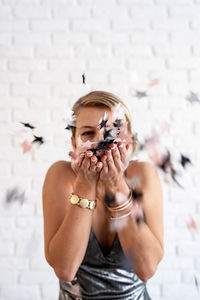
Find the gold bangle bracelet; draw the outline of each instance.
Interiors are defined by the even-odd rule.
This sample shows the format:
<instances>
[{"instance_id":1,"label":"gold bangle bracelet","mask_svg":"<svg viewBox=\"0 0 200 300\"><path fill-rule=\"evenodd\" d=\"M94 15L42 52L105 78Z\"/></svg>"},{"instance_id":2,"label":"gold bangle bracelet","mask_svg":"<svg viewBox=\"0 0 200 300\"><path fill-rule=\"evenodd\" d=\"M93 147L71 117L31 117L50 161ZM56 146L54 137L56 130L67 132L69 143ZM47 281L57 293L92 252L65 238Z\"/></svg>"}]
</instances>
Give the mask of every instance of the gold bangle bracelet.
<instances>
[{"instance_id":1,"label":"gold bangle bracelet","mask_svg":"<svg viewBox=\"0 0 200 300\"><path fill-rule=\"evenodd\" d=\"M131 215L132 211L131 209L129 212L123 215L116 217L111 217L110 220L111 221L119 220L124 218L130 215Z\"/></svg>"},{"instance_id":2,"label":"gold bangle bracelet","mask_svg":"<svg viewBox=\"0 0 200 300\"><path fill-rule=\"evenodd\" d=\"M128 206L130 205L132 201L132 197L128 199L129 200L125 202L123 206L118 207L114 208L109 208L109 211L113 212L117 212L123 210Z\"/></svg>"},{"instance_id":3,"label":"gold bangle bracelet","mask_svg":"<svg viewBox=\"0 0 200 300\"><path fill-rule=\"evenodd\" d=\"M115 213L116 213L124 210L128 208L132 203L132 198L130 198L126 205L125 205L122 207L118 209L112 210L109 211Z\"/></svg>"},{"instance_id":4,"label":"gold bangle bracelet","mask_svg":"<svg viewBox=\"0 0 200 300\"><path fill-rule=\"evenodd\" d=\"M118 211L118 210L123 208L127 206L125 205L128 205L132 200L132 191L130 190L129 196L128 200L120 205L119 205L115 207L111 207L107 206L108 210L113 211Z\"/></svg>"}]
</instances>

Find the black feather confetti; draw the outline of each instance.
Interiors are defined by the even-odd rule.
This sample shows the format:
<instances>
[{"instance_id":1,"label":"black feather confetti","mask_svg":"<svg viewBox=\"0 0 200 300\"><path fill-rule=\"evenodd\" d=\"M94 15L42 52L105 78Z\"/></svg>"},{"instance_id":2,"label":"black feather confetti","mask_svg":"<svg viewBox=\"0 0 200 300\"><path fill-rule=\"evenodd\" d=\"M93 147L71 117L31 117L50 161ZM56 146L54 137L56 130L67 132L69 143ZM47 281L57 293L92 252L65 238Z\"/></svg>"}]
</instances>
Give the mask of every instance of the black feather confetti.
<instances>
[{"instance_id":1,"label":"black feather confetti","mask_svg":"<svg viewBox=\"0 0 200 300\"><path fill-rule=\"evenodd\" d=\"M76 127L69 124L64 128L67 130L71 130L73 128L71 127Z\"/></svg>"},{"instance_id":2,"label":"black feather confetti","mask_svg":"<svg viewBox=\"0 0 200 300\"><path fill-rule=\"evenodd\" d=\"M34 143L39 143L39 145L42 145L44 142L44 140L42 136L38 137L38 136L33 135L35 139L31 142Z\"/></svg>"},{"instance_id":3,"label":"black feather confetti","mask_svg":"<svg viewBox=\"0 0 200 300\"><path fill-rule=\"evenodd\" d=\"M116 119L114 123L113 122L114 127L118 127L117 128L121 127L122 123L122 119Z\"/></svg>"},{"instance_id":4,"label":"black feather confetti","mask_svg":"<svg viewBox=\"0 0 200 300\"><path fill-rule=\"evenodd\" d=\"M167 153L168 154L164 156L160 165L158 165L159 168L166 173L169 171L170 174L175 183L180 187L183 188L177 180L176 178L177 174L177 172L174 168L171 161L171 155L168 149Z\"/></svg>"},{"instance_id":5,"label":"black feather confetti","mask_svg":"<svg viewBox=\"0 0 200 300\"><path fill-rule=\"evenodd\" d=\"M113 205L115 202L115 196L114 195L107 192L105 194L105 201L106 205L110 206L114 206Z\"/></svg>"},{"instance_id":6,"label":"black feather confetti","mask_svg":"<svg viewBox=\"0 0 200 300\"><path fill-rule=\"evenodd\" d=\"M199 96L195 93L191 91L189 95L184 98L191 103L198 102L199 104L200 101Z\"/></svg>"},{"instance_id":7,"label":"black feather confetti","mask_svg":"<svg viewBox=\"0 0 200 300\"><path fill-rule=\"evenodd\" d=\"M82 75L82 83L85 84L86 84L85 79L86 81L86 77L84 72Z\"/></svg>"},{"instance_id":8,"label":"black feather confetti","mask_svg":"<svg viewBox=\"0 0 200 300\"><path fill-rule=\"evenodd\" d=\"M18 188L19 187L14 187L14 188L7 190L6 195L6 203L10 204L10 203L14 202L19 201L21 205L24 203L25 197L25 192L20 192Z\"/></svg>"},{"instance_id":9,"label":"black feather confetti","mask_svg":"<svg viewBox=\"0 0 200 300\"><path fill-rule=\"evenodd\" d=\"M200 294L200 290L199 281L196 275L194 273L194 279L196 288L199 294Z\"/></svg>"},{"instance_id":10,"label":"black feather confetti","mask_svg":"<svg viewBox=\"0 0 200 300\"><path fill-rule=\"evenodd\" d=\"M118 132L117 130L112 128L113 127L105 127L104 132L104 140L108 140L117 138Z\"/></svg>"},{"instance_id":11,"label":"black feather confetti","mask_svg":"<svg viewBox=\"0 0 200 300\"><path fill-rule=\"evenodd\" d=\"M136 95L135 96L139 99L146 97L147 97L147 92L143 91L136 91Z\"/></svg>"},{"instance_id":12,"label":"black feather confetti","mask_svg":"<svg viewBox=\"0 0 200 300\"><path fill-rule=\"evenodd\" d=\"M144 212L142 209L142 216L136 216L135 219L138 226L139 226L143 223L146 223L146 217Z\"/></svg>"},{"instance_id":13,"label":"black feather confetti","mask_svg":"<svg viewBox=\"0 0 200 300\"><path fill-rule=\"evenodd\" d=\"M74 112L70 109L68 107L65 109L64 116L64 120L67 124L67 127L66 125L65 129L70 130L74 127L76 127L76 115L74 115Z\"/></svg>"},{"instance_id":14,"label":"black feather confetti","mask_svg":"<svg viewBox=\"0 0 200 300\"><path fill-rule=\"evenodd\" d=\"M191 160L187 157L182 154L181 153L181 157L180 161L181 165L185 168L188 163L191 164L192 164Z\"/></svg>"},{"instance_id":15,"label":"black feather confetti","mask_svg":"<svg viewBox=\"0 0 200 300\"><path fill-rule=\"evenodd\" d=\"M136 199L142 197L143 194L141 193L137 193L133 188L132 191L132 195L133 199Z\"/></svg>"},{"instance_id":16,"label":"black feather confetti","mask_svg":"<svg viewBox=\"0 0 200 300\"><path fill-rule=\"evenodd\" d=\"M37 128L31 125L32 124L27 123L19 122L25 126L23 127L31 128L29 129L34 129Z\"/></svg>"}]
</instances>

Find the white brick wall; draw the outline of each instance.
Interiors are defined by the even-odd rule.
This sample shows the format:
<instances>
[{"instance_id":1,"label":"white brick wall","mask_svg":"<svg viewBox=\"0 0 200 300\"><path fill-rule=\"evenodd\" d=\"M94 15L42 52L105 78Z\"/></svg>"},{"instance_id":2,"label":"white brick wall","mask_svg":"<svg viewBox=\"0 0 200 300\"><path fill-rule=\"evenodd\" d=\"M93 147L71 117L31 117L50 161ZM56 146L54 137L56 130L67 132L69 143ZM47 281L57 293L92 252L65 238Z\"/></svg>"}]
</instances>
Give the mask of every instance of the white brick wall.
<instances>
[{"instance_id":1,"label":"white brick wall","mask_svg":"<svg viewBox=\"0 0 200 300\"><path fill-rule=\"evenodd\" d=\"M198 103L190 104L184 99L192 90L200 95L200 46L199 42L200 24L199 18L200 4L199 0L28 0L0 0L0 8L0 168L0 241L0 300L50 300L58 299L58 281L53 270L47 263L44 256L41 188L47 168L56 160L64 159L69 160L68 153L70 146L69 134L64 130L63 111L66 105L71 106L78 97L92 90L103 89L117 94L123 98L132 111L135 129L141 138L149 134L152 127L158 128L158 122L167 120L171 125L171 134L163 139L163 145L170 149L177 159L180 153L186 153L194 163L183 175L184 191L173 184L167 184L160 173L164 197L165 255L155 275L148 283L149 292L153 300L197 300L200 296L194 282L194 274L200 279L200 221L200 193L199 180L200 168L199 141L200 125L199 121L200 107ZM34 146L31 152L24 154L20 145L23 141L22 137L17 136L20 121L29 122L37 127L34 134L45 137L45 143L40 147ZM6 190L16 186L27 195L23 207L19 203L5 204ZM190 217L194 218L198 226L198 232L191 232L187 227ZM135 97L136 89L147 90L148 97L140 100ZM158 85L148 89L147 85L150 80L155 78L160 80ZM82 85L82 72L86 73L86 85Z\"/></svg>"}]
</instances>

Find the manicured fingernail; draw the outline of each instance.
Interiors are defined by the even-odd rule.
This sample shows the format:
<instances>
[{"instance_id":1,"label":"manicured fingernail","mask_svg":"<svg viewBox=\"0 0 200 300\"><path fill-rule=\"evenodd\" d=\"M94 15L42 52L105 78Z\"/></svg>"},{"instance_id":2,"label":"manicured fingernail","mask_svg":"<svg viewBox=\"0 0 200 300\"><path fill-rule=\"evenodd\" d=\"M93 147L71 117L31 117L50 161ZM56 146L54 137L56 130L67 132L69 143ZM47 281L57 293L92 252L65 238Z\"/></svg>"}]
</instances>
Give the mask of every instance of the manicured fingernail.
<instances>
[{"instance_id":1,"label":"manicured fingernail","mask_svg":"<svg viewBox=\"0 0 200 300\"><path fill-rule=\"evenodd\" d=\"M123 148L124 147L123 143L118 146L121 148Z\"/></svg>"},{"instance_id":2,"label":"manicured fingernail","mask_svg":"<svg viewBox=\"0 0 200 300\"><path fill-rule=\"evenodd\" d=\"M83 158L85 155L85 153L81 153L80 156L80 158Z\"/></svg>"}]
</instances>

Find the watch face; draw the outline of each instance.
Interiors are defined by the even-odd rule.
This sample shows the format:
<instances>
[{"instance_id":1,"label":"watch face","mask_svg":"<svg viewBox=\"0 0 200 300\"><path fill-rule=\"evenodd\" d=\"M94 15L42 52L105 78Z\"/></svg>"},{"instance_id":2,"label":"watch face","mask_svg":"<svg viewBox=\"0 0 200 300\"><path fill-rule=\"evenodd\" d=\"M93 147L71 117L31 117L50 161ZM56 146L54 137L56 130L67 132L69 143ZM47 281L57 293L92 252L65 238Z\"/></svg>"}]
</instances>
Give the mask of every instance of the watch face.
<instances>
[{"instance_id":1,"label":"watch face","mask_svg":"<svg viewBox=\"0 0 200 300\"><path fill-rule=\"evenodd\" d=\"M79 200L79 197L78 196L73 194L70 199L70 202L73 204L77 204Z\"/></svg>"},{"instance_id":2,"label":"watch face","mask_svg":"<svg viewBox=\"0 0 200 300\"><path fill-rule=\"evenodd\" d=\"M87 208L89 203L89 200L87 199L83 199L85 198L81 199L79 205L83 208Z\"/></svg>"}]
</instances>

